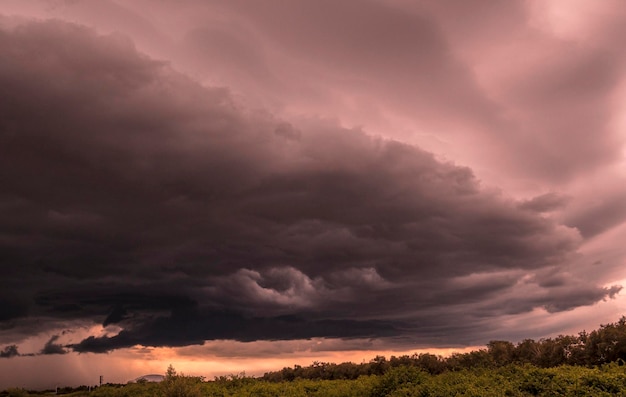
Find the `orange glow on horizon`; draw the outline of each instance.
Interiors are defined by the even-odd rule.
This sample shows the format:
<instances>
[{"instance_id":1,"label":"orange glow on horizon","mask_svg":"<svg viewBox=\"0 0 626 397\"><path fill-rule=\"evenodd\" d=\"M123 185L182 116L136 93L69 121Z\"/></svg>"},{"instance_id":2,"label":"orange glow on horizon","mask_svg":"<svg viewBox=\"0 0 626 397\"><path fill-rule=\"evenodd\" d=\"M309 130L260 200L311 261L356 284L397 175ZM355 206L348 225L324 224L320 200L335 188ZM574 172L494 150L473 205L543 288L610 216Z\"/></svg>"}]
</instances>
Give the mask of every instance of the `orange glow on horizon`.
<instances>
[{"instance_id":1,"label":"orange glow on horizon","mask_svg":"<svg viewBox=\"0 0 626 397\"><path fill-rule=\"evenodd\" d=\"M197 376L204 376L208 381L217 376L223 376L244 373L249 376L260 376L267 372L277 371L285 367L292 367L296 365L307 366L315 362L325 362L338 364L343 362L364 363L368 362L378 355L387 357L428 353L446 357L454 353L464 353L484 348L484 345L459 348L428 348L405 350L355 350L320 352L313 352L309 351L284 354L278 357L234 357L200 356L181 354L186 348L151 348L151 368L163 368L162 373L170 364L180 373Z\"/></svg>"}]
</instances>

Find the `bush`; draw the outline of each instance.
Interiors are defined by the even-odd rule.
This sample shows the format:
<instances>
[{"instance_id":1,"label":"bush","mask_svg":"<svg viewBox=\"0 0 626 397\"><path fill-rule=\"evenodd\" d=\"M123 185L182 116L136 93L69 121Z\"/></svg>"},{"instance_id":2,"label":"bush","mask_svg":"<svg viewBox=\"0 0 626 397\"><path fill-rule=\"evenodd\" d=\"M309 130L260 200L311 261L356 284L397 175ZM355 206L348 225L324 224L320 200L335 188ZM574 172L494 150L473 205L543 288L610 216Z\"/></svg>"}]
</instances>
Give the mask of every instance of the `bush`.
<instances>
[{"instance_id":1,"label":"bush","mask_svg":"<svg viewBox=\"0 0 626 397\"><path fill-rule=\"evenodd\" d=\"M428 379L429 375L422 370L418 368L410 366L400 366L389 370L384 375L380 376L378 383L373 387L370 396L373 397L384 397L402 389L412 388L421 384ZM401 395L398 392L397 395Z\"/></svg>"},{"instance_id":2,"label":"bush","mask_svg":"<svg viewBox=\"0 0 626 397\"><path fill-rule=\"evenodd\" d=\"M163 397L202 397L201 388L202 377L197 377L187 376L183 374L177 374L173 367L170 365L167 370L165 380L160 384Z\"/></svg>"},{"instance_id":3,"label":"bush","mask_svg":"<svg viewBox=\"0 0 626 397\"><path fill-rule=\"evenodd\" d=\"M7 390L8 396L9 397L24 397L29 396L29 394L26 390L19 388L11 388Z\"/></svg>"}]
</instances>

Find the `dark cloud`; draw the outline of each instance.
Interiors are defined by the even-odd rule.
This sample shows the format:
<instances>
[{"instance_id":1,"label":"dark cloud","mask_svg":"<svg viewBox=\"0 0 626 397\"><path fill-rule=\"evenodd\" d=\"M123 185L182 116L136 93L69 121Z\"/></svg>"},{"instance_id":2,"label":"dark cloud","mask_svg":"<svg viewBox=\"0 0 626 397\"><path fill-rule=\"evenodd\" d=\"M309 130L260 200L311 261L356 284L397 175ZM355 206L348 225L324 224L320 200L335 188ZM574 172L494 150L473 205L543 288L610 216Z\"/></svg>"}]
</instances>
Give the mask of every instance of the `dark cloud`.
<instances>
[{"instance_id":1,"label":"dark cloud","mask_svg":"<svg viewBox=\"0 0 626 397\"><path fill-rule=\"evenodd\" d=\"M68 352L61 344L55 343L59 338L59 335L53 335L46 343L43 348L38 354L44 355L67 354Z\"/></svg>"},{"instance_id":2,"label":"dark cloud","mask_svg":"<svg viewBox=\"0 0 626 397\"><path fill-rule=\"evenodd\" d=\"M12 292L4 291L4 293L0 293L0 321L6 321L25 316L28 312L28 306L27 302L23 299L19 297L19 292Z\"/></svg>"},{"instance_id":3,"label":"dark cloud","mask_svg":"<svg viewBox=\"0 0 626 397\"><path fill-rule=\"evenodd\" d=\"M116 349L130 347L140 344L146 346L182 346L203 344L205 340L229 339L247 342L257 340L306 339L319 336L335 338L374 337L386 337L398 335L401 331L388 322L374 320L366 321L320 319L309 319L294 315L275 317L246 317L237 313L221 312L210 312L194 310L172 311L170 316L158 317L127 328L115 336L89 337L77 344L68 346L80 353L86 352L101 353Z\"/></svg>"},{"instance_id":4,"label":"dark cloud","mask_svg":"<svg viewBox=\"0 0 626 397\"><path fill-rule=\"evenodd\" d=\"M17 345L8 345L10 346L5 346L5 348L0 351L0 358L10 358L15 357L20 355L18 351Z\"/></svg>"},{"instance_id":5,"label":"dark cloud","mask_svg":"<svg viewBox=\"0 0 626 397\"><path fill-rule=\"evenodd\" d=\"M571 300L578 283L540 285L523 277L566 263L579 247L579 233L482 187L470 169L437 160L432 154L410 145L374 137L327 120L305 119L296 127L263 112L242 109L225 89L205 87L136 51L128 39L115 35L102 37L85 28L59 22L30 23L0 33L0 50L5 58L0 67L0 175L1 265L7 272L0 282L5 294L19 301L0 320L46 317L60 321L89 320L123 329L115 335L93 336L67 347L79 352L103 352L139 344L149 346L182 346L219 338L246 341L324 337L347 338L390 337L432 343L469 342L481 338L467 330L478 330L501 313L526 312L541 306L555 312L593 303L615 294L615 290L589 285L580 299ZM53 336L41 352L45 354L65 352ZM400 33L414 28L401 18Z\"/></svg>"},{"instance_id":6,"label":"dark cloud","mask_svg":"<svg viewBox=\"0 0 626 397\"><path fill-rule=\"evenodd\" d=\"M128 313L126 309L120 304L117 304L112 310L106 318L103 323L103 327L105 327L111 324L115 324L118 323L126 318Z\"/></svg>"}]
</instances>

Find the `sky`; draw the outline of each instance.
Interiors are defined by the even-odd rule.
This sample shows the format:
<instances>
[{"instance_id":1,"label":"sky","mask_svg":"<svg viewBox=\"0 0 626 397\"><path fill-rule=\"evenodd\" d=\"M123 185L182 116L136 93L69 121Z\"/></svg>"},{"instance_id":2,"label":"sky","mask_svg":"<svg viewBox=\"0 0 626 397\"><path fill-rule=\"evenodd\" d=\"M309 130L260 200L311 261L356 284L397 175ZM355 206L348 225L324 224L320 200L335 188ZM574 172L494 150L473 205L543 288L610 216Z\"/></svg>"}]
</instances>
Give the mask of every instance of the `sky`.
<instances>
[{"instance_id":1,"label":"sky","mask_svg":"<svg viewBox=\"0 0 626 397\"><path fill-rule=\"evenodd\" d=\"M626 312L626 155L626 55L621 38L626 34L626 6L619 0L521 1L295 0L291 1L197 0L0 0L0 333L0 385L38 388L106 382L123 382L148 373L163 373L170 363L181 372L209 377L244 371L253 375L295 364L370 360L376 355L464 352L496 339L515 341L588 331L617 320Z\"/></svg>"}]
</instances>

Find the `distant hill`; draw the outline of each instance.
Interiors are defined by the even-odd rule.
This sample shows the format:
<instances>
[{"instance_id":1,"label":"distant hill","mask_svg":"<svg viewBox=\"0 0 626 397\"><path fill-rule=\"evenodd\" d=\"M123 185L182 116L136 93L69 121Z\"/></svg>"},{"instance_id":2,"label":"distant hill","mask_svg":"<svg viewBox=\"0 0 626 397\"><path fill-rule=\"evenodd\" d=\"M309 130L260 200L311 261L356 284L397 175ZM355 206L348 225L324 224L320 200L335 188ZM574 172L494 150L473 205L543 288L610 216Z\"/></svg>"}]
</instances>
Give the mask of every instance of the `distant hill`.
<instances>
[{"instance_id":1,"label":"distant hill","mask_svg":"<svg viewBox=\"0 0 626 397\"><path fill-rule=\"evenodd\" d=\"M137 378L128 382L128 383L147 382L161 382L165 379L164 375L156 374L150 374L148 375L144 375Z\"/></svg>"}]
</instances>

